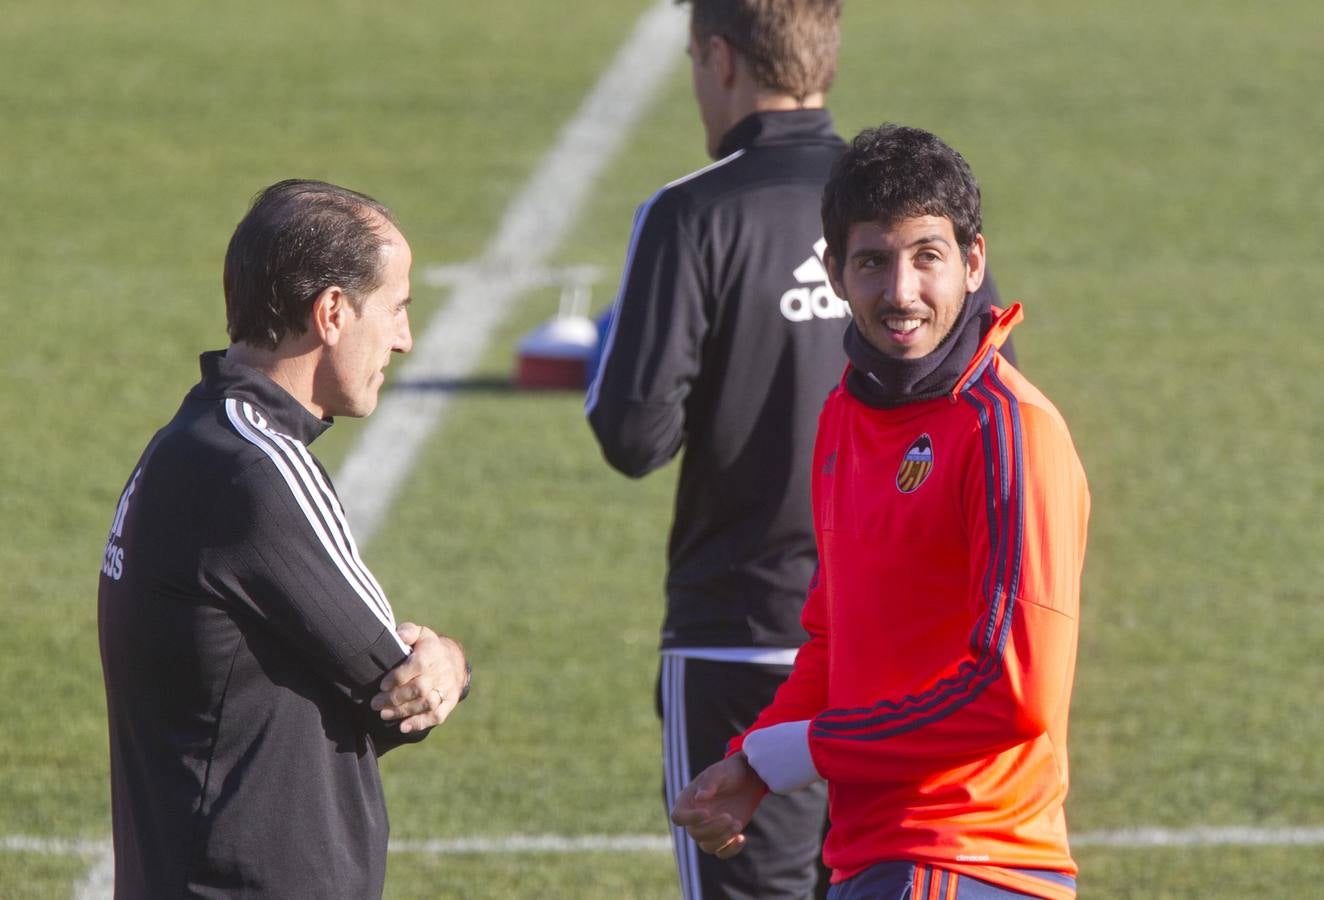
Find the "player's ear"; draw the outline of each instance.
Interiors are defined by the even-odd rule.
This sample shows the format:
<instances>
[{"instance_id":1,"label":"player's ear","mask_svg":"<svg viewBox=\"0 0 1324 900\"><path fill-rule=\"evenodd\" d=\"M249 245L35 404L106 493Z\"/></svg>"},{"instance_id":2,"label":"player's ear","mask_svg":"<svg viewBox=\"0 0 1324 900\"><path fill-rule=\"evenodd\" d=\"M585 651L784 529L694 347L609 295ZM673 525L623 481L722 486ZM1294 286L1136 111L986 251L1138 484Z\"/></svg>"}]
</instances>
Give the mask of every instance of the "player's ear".
<instances>
[{"instance_id":1,"label":"player's ear","mask_svg":"<svg viewBox=\"0 0 1324 900\"><path fill-rule=\"evenodd\" d=\"M730 88L735 82L738 66L743 64L743 60L727 39L719 35L713 35L708 38L708 52L722 87Z\"/></svg>"},{"instance_id":2,"label":"player's ear","mask_svg":"<svg viewBox=\"0 0 1324 900\"><path fill-rule=\"evenodd\" d=\"M825 249L823 259L824 266L826 270L830 286L837 297L847 300L841 278L842 271L837 260L830 249Z\"/></svg>"},{"instance_id":3,"label":"player's ear","mask_svg":"<svg viewBox=\"0 0 1324 900\"><path fill-rule=\"evenodd\" d=\"M310 319L311 328L323 344L330 346L337 344L343 334L344 327L352 313L347 293L340 286L333 285L323 290L313 301Z\"/></svg>"},{"instance_id":4,"label":"player's ear","mask_svg":"<svg viewBox=\"0 0 1324 900\"><path fill-rule=\"evenodd\" d=\"M986 266L986 246L982 234L977 234L966 252L966 293L973 293L979 289L985 276Z\"/></svg>"}]
</instances>

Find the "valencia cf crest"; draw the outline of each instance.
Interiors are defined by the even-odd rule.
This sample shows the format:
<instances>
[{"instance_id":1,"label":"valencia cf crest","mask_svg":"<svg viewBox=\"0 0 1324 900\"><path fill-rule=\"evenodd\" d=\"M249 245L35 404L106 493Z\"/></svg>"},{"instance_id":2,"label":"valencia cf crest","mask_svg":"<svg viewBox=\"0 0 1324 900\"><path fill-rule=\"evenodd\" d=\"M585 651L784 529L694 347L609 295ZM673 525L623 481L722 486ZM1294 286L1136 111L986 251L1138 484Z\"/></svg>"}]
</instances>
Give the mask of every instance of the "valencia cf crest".
<instances>
[{"instance_id":1,"label":"valencia cf crest","mask_svg":"<svg viewBox=\"0 0 1324 900\"><path fill-rule=\"evenodd\" d=\"M896 477L896 485L899 491L906 494L914 492L928 477L934 465L934 453L931 439L927 434L923 434L912 443L906 451Z\"/></svg>"}]
</instances>

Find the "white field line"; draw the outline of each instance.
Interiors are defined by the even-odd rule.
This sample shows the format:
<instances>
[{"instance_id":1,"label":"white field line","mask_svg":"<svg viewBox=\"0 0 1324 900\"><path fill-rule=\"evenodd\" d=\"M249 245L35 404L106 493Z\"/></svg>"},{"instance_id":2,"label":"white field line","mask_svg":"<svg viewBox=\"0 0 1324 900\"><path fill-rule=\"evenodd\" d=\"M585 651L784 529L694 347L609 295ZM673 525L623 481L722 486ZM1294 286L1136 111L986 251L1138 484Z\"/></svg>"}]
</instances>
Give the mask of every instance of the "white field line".
<instances>
[{"instance_id":1,"label":"white field line","mask_svg":"<svg viewBox=\"0 0 1324 900\"><path fill-rule=\"evenodd\" d=\"M512 835L499 837L420 840L393 840L390 844L390 852L429 855L532 853L582 853L600 851L626 851L671 852L671 840L668 835ZM1121 849L1137 849L1163 847L1230 846L1324 846L1324 826L1311 828L1290 828L1214 827L1185 829L1139 828L1086 832L1071 836L1072 847L1103 846Z\"/></svg>"},{"instance_id":2,"label":"white field line","mask_svg":"<svg viewBox=\"0 0 1324 900\"><path fill-rule=\"evenodd\" d=\"M99 854L83 878L74 888L74 900L112 900L114 893L114 855L111 847L107 846L103 852Z\"/></svg>"},{"instance_id":3,"label":"white field line","mask_svg":"<svg viewBox=\"0 0 1324 900\"><path fill-rule=\"evenodd\" d=\"M53 838L43 838L19 835L10 835L0 838L0 849L5 852L28 853L40 855L69 856L90 856L104 853L110 845L109 840Z\"/></svg>"},{"instance_id":4,"label":"white field line","mask_svg":"<svg viewBox=\"0 0 1324 900\"><path fill-rule=\"evenodd\" d=\"M670 853L670 837L662 834L582 835L574 836L550 834L536 835L514 835L422 840L400 839L390 841L390 853L433 856L538 853L566 854L628 851ZM1324 826L1268 828L1230 826L1181 829L1149 827L1084 832L1071 836L1072 847L1108 847L1118 849L1176 848L1195 847L1324 846ZM108 856L109 840L48 838L12 835L0 838L0 852L26 853L59 856Z\"/></svg>"},{"instance_id":5,"label":"white field line","mask_svg":"<svg viewBox=\"0 0 1324 900\"><path fill-rule=\"evenodd\" d=\"M399 389L386 392L334 480L360 545L379 530L421 447L441 419L451 399L448 391L407 389L408 385L459 379L473 372L491 336L522 292L545 279L544 265L574 224L596 179L615 156L680 57L689 15L670 0L660 0L639 19L634 30L533 175L507 209L498 229L478 262L444 271L452 286L449 304L431 320L402 366Z\"/></svg>"},{"instance_id":6,"label":"white field line","mask_svg":"<svg viewBox=\"0 0 1324 900\"><path fill-rule=\"evenodd\" d=\"M1266 828L1227 826L1223 827L1197 827L1185 829L1148 828L1144 827L1104 831L1084 832L1069 838L1072 846L1101 846L1127 849L1161 847L1233 846L1240 847L1265 846L1324 846L1324 826L1303 827Z\"/></svg>"},{"instance_id":7,"label":"white field line","mask_svg":"<svg viewBox=\"0 0 1324 900\"><path fill-rule=\"evenodd\" d=\"M473 371L491 336L522 292L547 280L545 263L575 223L595 182L617 153L679 59L688 26L688 12L668 0L659 0L639 18L633 31L508 209L479 261L442 275L453 279L449 303L429 322L403 366L398 379L405 385L461 379ZM386 392L334 480L358 543L362 546L378 531L423 444L441 420L450 398L448 392L433 390L395 390ZM113 895L113 856L106 848L74 891L78 900L102 900Z\"/></svg>"},{"instance_id":8,"label":"white field line","mask_svg":"<svg viewBox=\"0 0 1324 900\"><path fill-rule=\"evenodd\" d=\"M670 837L666 835L584 835L576 836L554 835L517 835L423 840L392 840L389 845L389 852L432 856L470 854L478 855L520 853L542 853L563 854L630 851L670 853Z\"/></svg>"}]
</instances>

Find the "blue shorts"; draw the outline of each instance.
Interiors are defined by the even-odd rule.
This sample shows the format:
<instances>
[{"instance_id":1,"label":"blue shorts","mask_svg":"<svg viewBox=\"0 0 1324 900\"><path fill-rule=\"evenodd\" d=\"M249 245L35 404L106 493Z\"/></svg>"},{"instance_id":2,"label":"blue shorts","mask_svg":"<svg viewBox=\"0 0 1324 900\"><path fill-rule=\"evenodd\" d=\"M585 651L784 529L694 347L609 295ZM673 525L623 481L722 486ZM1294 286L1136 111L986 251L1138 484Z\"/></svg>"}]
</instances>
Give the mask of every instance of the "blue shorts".
<instances>
[{"instance_id":1,"label":"blue shorts","mask_svg":"<svg viewBox=\"0 0 1324 900\"><path fill-rule=\"evenodd\" d=\"M828 900L945 900L1010 900L1035 897L964 875L908 861L890 861L875 865L844 881L834 884L828 892ZM1043 870L1014 869L1017 873L1043 879L1058 888L1075 889L1075 879L1062 873Z\"/></svg>"}]
</instances>

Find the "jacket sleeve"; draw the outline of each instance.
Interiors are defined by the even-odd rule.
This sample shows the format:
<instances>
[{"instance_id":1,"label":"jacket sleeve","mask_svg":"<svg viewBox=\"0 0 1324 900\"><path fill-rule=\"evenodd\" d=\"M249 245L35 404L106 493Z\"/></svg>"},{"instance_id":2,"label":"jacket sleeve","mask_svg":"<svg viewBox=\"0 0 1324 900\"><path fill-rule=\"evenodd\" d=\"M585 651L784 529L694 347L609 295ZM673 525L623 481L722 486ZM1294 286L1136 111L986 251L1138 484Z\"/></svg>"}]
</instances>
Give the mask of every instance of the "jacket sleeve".
<instances>
[{"instance_id":1,"label":"jacket sleeve","mask_svg":"<svg viewBox=\"0 0 1324 900\"><path fill-rule=\"evenodd\" d=\"M963 488L963 515L971 550L967 576L971 628L965 652L947 661L937 675L905 696L882 696L857 708L824 710L810 726L810 747L816 769L827 779L857 782L916 782L932 774L984 758L1039 737L1067 711L1076 649L1079 590L1089 501L1083 474L1064 425L1053 411L1023 404L1018 414L1016 400L981 388L970 393L987 425L981 451L969 453Z\"/></svg>"},{"instance_id":2,"label":"jacket sleeve","mask_svg":"<svg viewBox=\"0 0 1324 900\"><path fill-rule=\"evenodd\" d=\"M295 442L267 434L281 461L263 460L246 468L228 485L227 502L212 514L224 518L222 537L204 559L213 590L259 633L253 640L272 640L303 662L317 678L349 702L364 732L371 735L378 753L419 737L400 733L397 724L385 722L367 705L385 674L407 658L409 651L396 635L394 614L382 589L360 557L341 508L321 467Z\"/></svg>"},{"instance_id":3,"label":"jacket sleeve","mask_svg":"<svg viewBox=\"0 0 1324 900\"><path fill-rule=\"evenodd\" d=\"M708 328L705 281L698 251L686 226L680 197L665 189L637 211L621 284L598 372L586 399L586 415L608 464L630 477L641 477L669 461L683 445L685 429L685 403L700 369L702 347Z\"/></svg>"},{"instance_id":4,"label":"jacket sleeve","mask_svg":"<svg viewBox=\"0 0 1324 900\"><path fill-rule=\"evenodd\" d=\"M808 635L807 641L799 648L791 674L775 693L773 700L759 715L754 722L744 733L733 738L728 745L728 756L741 749L745 738L752 732L781 723L811 719L825 708L827 699L829 634L828 636L826 601L819 570L815 570L801 615L801 622Z\"/></svg>"}]
</instances>

